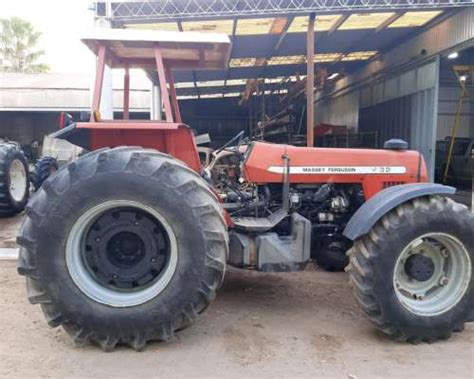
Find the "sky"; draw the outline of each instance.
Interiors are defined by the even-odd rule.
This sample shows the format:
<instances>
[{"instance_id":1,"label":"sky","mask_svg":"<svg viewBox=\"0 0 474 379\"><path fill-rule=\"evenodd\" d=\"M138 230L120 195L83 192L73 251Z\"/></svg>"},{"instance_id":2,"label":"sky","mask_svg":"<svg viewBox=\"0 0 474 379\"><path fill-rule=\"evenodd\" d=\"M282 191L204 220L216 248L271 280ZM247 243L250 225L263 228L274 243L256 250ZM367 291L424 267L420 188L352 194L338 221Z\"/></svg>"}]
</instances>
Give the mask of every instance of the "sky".
<instances>
[{"instance_id":1,"label":"sky","mask_svg":"<svg viewBox=\"0 0 474 379\"><path fill-rule=\"evenodd\" d=\"M18 16L31 22L37 30L43 34L38 47L47 53L42 59L43 63L47 63L50 67L52 73L92 73L94 66L94 55L80 42L80 38L93 28L93 18L94 12L88 9L93 1L87 0L18 0L12 1L0 0L0 17L5 18L13 16Z\"/></svg>"}]
</instances>

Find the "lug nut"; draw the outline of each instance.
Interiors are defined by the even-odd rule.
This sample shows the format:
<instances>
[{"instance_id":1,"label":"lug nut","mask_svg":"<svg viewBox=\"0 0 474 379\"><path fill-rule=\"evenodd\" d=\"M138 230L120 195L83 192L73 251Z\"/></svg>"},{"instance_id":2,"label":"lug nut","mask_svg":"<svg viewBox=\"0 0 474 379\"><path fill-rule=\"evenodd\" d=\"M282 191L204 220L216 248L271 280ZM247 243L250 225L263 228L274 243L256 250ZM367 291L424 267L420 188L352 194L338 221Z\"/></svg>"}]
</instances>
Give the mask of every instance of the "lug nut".
<instances>
[{"instance_id":1,"label":"lug nut","mask_svg":"<svg viewBox=\"0 0 474 379\"><path fill-rule=\"evenodd\" d=\"M98 237L94 240L98 243L102 240L100 239L102 238Z\"/></svg>"},{"instance_id":2,"label":"lug nut","mask_svg":"<svg viewBox=\"0 0 474 379\"><path fill-rule=\"evenodd\" d=\"M440 249L440 252L442 256L446 258L447 256L448 258L448 253L447 249L443 247L443 248Z\"/></svg>"},{"instance_id":3,"label":"lug nut","mask_svg":"<svg viewBox=\"0 0 474 379\"><path fill-rule=\"evenodd\" d=\"M154 263L156 262L156 258L151 258L151 262Z\"/></svg>"},{"instance_id":4,"label":"lug nut","mask_svg":"<svg viewBox=\"0 0 474 379\"><path fill-rule=\"evenodd\" d=\"M439 282L440 285L443 286L447 285L449 282L449 278L447 277L442 277Z\"/></svg>"},{"instance_id":5,"label":"lug nut","mask_svg":"<svg viewBox=\"0 0 474 379\"><path fill-rule=\"evenodd\" d=\"M135 226L138 226L139 224L138 220L137 222L136 220L134 223Z\"/></svg>"},{"instance_id":6,"label":"lug nut","mask_svg":"<svg viewBox=\"0 0 474 379\"><path fill-rule=\"evenodd\" d=\"M424 295L418 294L415 295L416 300L422 300L424 299Z\"/></svg>"},{"instance_id":7,"label":"lug nut","mask_svg":"<svg viewBox=\"0 0 474 379\"><path fill-rule=\"evenodd\" d=\"M112 277L114 279L118 279L118 275L117 274L113 274Z\"/></svg>"}]
</instances>

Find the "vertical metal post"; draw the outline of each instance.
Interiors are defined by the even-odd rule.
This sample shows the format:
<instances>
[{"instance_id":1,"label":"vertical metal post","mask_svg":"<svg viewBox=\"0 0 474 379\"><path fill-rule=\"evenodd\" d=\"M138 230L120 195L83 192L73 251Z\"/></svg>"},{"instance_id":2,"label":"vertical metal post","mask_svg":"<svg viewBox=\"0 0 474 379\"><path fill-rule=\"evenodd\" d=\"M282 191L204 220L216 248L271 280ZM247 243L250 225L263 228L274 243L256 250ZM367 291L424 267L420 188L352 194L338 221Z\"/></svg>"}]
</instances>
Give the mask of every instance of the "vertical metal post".
<instances>
[{"instance_id":1,"label":"vertical metal post","mask_svg":"<svg viewBox=\"0 0 474 379\"><path fill-rule=\"evenodd\" d=\"M172 71L171 69L167 68L166 70L167 78L170 88L170 94L174 113L176 121L176 122L181 123L182 123L182 121L178 102L176 93Z\"/></svg>"},{"instance_id":2,"label":"vertical metal post","mask_svg":"<svg viewBox=\"0 0 474 379\"><path fill-rule=\"evenodd\" d=\"M98 56L96 66L96 73L95 80L93 97L91 111L91 117L90 119L92 122L95 121L95 113L99 110L101 98L103 78L104 78L104 73L106 54L106 47L103 45L99 45Z\"/></svg>"},{"instance_id":3,"label":"vertical metal post","mask_svg":"<svg viewBox=\"0 0 474 379\"><path fill-rule=\"evenodd\" d=\"M129 110L130 102L129 98L130 92L130 83L129 68L127 67L125 68L124 81L123 104L123 119L128 121L129 117Z\"/></svg>"},{"instance_id":4,"label":"vertical metal post","mask_svg":"<svg viewBox=\"0 0 474 379\"><path fill-rule=\"evenodd\" d=\"M458 102L455 117L454 124L451 130L451 138L448 150L447 158L442 180L443 183L447 183L448 175L451 163L454 145L458 127L459 127L463 105L463 103L467 96L466 84L459 79L459 73L455 70L455 74L461 86L461 93Z\"/></svg>"},{"instance_id":5,"label":"vertical metal post","mask_svg":"<svg viewBox=\"0 0 474 379\"><path fill-rule=\"evenodd\" d=\"M307 147L314 147L314 35L315 13L310 13L307 33L307 87L306 89L307 95Z\"/></svg>"},{"instance_id":6,"label":"vertical metal post","mask_svg":"<svg viewBox=\"0 0 474 379\"><path fill-rule=\"evenodd\" d=\"M101 118L106 119L113 119L114 115L113 113L114 109L113 98L113 90L112 69L105 64L102 80L101 93L101 98L100 103L96 110L99 111L100 109ZM101 29L110 29L111 27L110 19L111 11L111 5L110 1L106 3L106 14L95 18L94 23L94 28Z\"/></svg>"},{"instance_id":7,"label":"vertical metal post","mask_svg":"<svg viewBox=\"0 0 474 379\"><path fill-rule=\"evenodd\" d=\"M435 61L435 85L433 89L432 116L432 126L431 130L430 139L428 142L430 146L428 150L429 152L429 156L424 158L426 162L429 158L428 169L429 181L434 183L435 165L436 146L437 136L438 122L439 100L439 95L441 62L441 56L438 54Z\"/></svg>"},{"instance_id":8,"label":"vertical metal post","mask_svg":"<svg viewBox=\"0 0 474 379\"><path fill-rule=\"evenodd\" d=\"M153 83L152 84L150 91L150 119L153 120L161 120L162 118L162 109L161 92L159 86Z\"/></svg>"},{"instance_id":9,"label":"vertical metal post","mask_svg":"<svg viewBox=\"0 0 474 379\"><path fill-rule=\"evenodd\" d=\"M167 88L166 77L163 60L160 48L157 44L154 49L155 51L155 57L157 69L158 78L159 80L162 99L164 106L166 122L173 122L173 117L170 100Z\"/></svg>"}]
</instances>

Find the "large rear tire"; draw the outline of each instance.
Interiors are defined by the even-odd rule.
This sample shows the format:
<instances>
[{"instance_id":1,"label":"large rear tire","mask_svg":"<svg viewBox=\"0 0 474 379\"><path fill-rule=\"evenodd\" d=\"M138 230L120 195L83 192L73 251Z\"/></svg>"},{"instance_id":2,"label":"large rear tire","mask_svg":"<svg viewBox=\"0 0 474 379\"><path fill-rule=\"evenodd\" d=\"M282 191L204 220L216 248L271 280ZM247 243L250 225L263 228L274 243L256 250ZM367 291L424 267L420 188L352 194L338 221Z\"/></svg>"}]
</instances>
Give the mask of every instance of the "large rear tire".
<instances>
[{"instance_id":1,"label":"large rear tire","mask_svg":"<svg viewBox=\"0 0 474 379\"><path fill-rule=\"evenodd\" d=\"M21 148L16 143L4 143L0 145L0 217L8 217L19 213L24 210L29 197L29 189L28 162Z\"/></svg>"},{"instance_id":2,"label":"large rear tire","mask_svg":"<svg viewBox=\"0 0 474 379\"><path fill-rule=\"evenodd\" d=\"M349 273L350 283L357 301L377 328L398 340L416 343L424 341L428 342L449 338L452 332L462 330L466 321L472 321L474 305L474 215L464 206L444 197L434 196L421 198L402 204L384 216L368 233L357 240L349 252L350 262L346 269Z\"/></svg>"},{"instance_id":3,"label":"large rear tire","mask_svg":"<svg viewBox=\"0 0 474 379\"><path fill-rule=\"evenodd\" d=\"M153 151L136 148L116 148L93 152L62 168L45 182L29 203L18 241L21 246L18 272L27 277L28 296L31 303L41 305L49 325L53 327L62 325L78 344L93 342L109 352L118 344L126 344L140 351L149 340L169 340L174 332L192 324L196 318L212 301L224 275L228 244L227 230L218 201L200 176L169 156Z\"/></svg>"}]
</instances>

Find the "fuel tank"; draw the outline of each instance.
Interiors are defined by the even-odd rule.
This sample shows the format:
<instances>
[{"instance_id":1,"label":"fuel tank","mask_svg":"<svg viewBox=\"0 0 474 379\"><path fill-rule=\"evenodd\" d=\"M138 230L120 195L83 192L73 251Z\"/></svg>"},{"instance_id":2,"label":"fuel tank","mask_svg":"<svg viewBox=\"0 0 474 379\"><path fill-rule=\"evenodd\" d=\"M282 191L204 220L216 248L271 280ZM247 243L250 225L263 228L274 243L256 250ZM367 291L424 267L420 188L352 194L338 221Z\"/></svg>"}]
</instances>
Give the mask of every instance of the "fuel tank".
<instances>
[{"instance_id":1,"label":"fuel tank","mask_svg":"<svg viewBox=\"0 0 474 379\"><path fill-rule=\"evenodd\" d=\"M407 150L369 149L323 148L300 147L260 142L254 142L248 149L243 165L243 176L246 181L257 184L276 183L282 183L285 169L285 156L289 159L290 184L317 183L344 183L361 184L367 199L384 188L395 185L408 183L423 182L428 181L426 165L420 152Z\"/></svg>"}]
</instances>

